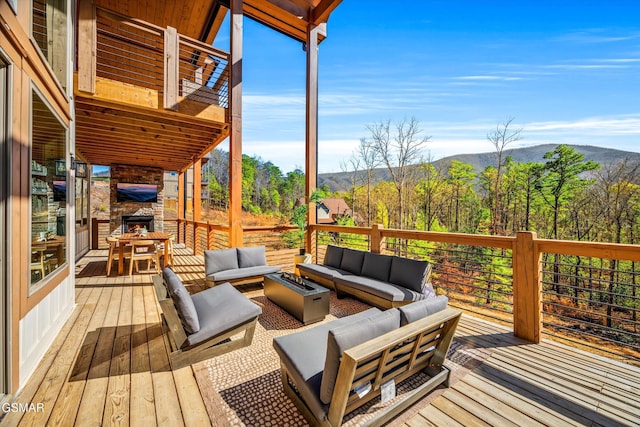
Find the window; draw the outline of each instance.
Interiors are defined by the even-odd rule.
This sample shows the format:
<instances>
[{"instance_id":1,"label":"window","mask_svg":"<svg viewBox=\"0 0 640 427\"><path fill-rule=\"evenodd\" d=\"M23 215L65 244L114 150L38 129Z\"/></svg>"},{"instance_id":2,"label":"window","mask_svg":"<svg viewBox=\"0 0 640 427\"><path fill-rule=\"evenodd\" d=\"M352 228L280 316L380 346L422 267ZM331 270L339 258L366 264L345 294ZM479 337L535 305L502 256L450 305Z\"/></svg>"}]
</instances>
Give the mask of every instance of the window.
<instances>
[{"instance_id":1,"label":"window","mask_svg":"<svg viewBox=\"0 0 640 427\"><path fill-rule=\"evenodd\" d=\"M67 0L32 0L32 35L40 49L46 60L49 64L62 87L66 90L67 78L67 69L68 65L67 56L68 31Z\"/></svg>"},{"instance_id":2,"label":"window","mask_svg":"<svg viewBox=\"0 0 640 427\"><path fill-rule=\"evenodd\" d=\"M32 284L37 284L66 263L66 208L68 175L66 166L67 150L67 131L65 127L37 92L32 90L31 115L31 259L30 275Z\"/></svg>"}]
</instances>

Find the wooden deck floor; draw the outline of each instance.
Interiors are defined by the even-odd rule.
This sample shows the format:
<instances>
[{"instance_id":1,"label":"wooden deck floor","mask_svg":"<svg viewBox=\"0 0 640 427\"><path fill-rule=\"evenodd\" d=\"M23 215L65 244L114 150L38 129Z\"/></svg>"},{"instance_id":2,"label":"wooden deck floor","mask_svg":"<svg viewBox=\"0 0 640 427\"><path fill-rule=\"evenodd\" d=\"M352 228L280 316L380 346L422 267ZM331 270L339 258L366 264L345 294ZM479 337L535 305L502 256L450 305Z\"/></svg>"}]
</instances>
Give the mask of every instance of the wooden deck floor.
<instances>
[{"instance_id":1,"label":"wooden deck floor","mask_svg":"<svg viewBox=\"0 0 640 427\"><path fill-rule=\"evenodd\" d=\"M2 426L138 425L189 426L211 425L191 367L170 371L159 322L159 315L150 274L104 277L106 251L93 251L77 265L77 307L27 384L16 398L19 403L44 403L44 412L9 413L0 422ZM514 338L509 330L465 315L458 329L457 336L474 348L482 361L447 389L436 389L437 397L406 422L405 426L503 425L507 426L540 425L640 425L640 369L553 343L529 344ZM188 256L185 250L176 260L176 269L193 292L202 288L202 257ZM224 421L214 420L214 425L225 425Z\"/></svg>"}]
</instances>

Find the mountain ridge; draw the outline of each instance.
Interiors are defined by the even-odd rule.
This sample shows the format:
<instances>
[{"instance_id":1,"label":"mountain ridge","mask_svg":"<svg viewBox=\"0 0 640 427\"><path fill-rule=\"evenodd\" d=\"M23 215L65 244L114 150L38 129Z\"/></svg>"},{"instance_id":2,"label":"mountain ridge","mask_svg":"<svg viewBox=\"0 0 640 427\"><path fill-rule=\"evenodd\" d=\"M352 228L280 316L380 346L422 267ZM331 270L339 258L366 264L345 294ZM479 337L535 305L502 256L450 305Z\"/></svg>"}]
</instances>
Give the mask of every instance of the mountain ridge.
<instances>
[{"instance_id":1,"label":"mountain ridge","mask_svg":"<svg viewBox=\"0 0 640 427\"><path fill-rule=\"evenodd\" d=\"M592 160L602 165L614 164L626 159L640 161L640 153L614 149L588 145L568 145L575 150L585 155L585 160ZM437 168L447 169L454 159L472 165L477 174L490 165L496 166L496 152L486 152L484 153L473 153L448 156L433 162ZM544 154L554 150L559 144L542 144L529 147L513 148L504 150L503 157L510 156L517 162L536 162L543 163L547 161L543 158ZM345 191L351 188L352 171L346 172L326 173L318 174L318 186L328 185L331 191ZM374 185L379 182L392 180L390 174L386 167L375 168L374 179ZM357 174L362 177L365 173L361 171Z\"/></svg>"}]
</instances>

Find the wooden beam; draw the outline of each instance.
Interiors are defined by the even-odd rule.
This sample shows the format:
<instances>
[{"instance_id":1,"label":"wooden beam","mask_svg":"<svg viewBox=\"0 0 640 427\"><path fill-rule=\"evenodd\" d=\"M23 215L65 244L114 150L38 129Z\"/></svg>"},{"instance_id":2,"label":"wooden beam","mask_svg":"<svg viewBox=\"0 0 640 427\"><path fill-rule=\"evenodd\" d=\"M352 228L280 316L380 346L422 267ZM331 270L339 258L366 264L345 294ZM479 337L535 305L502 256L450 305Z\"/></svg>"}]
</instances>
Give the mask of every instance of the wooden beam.
<instances>
[{"instance_id":1,"label":"wooden beam","mask_svg":"<svg viewBox=\"0 0 640 427\"><path fill-rule=\"evenodd\" d=\"M164 64L164 108L167 109L173 110L177 109L179 64L179 47L177 30L172 27L167 27L164 33L164 55L165 59Z\"/></svg>"},{"instance_id":2,"label":"wooden beam","mask_svg":"<svg viewBox=\"0 0 640 427\"><path fill-rule=\"evenodd\" d=\"M238 247L243 244L241 219L242 209L242 82L242 50L243 28L243 0L231 0L230 45L231 49L230 58L231 68L229 101L230 103L231 129L229 147L229 178L230 184L229 229L229 246Z\"/></svg>"},{"instance_id":3,"label":"wooden beam","mask_svg":"<svg viewBox=\"0 0 640 427\"><path fill-rule=\"evenodd\" d=\"M311 24L318 25L322 23L326 23L328 20L330 15L341 2L343 0L321 0L319 4L312 10L311 19L309 20Z\"/></svg>"},{"instance_id":4,"label":"wooden beam","mask_svg":"<svg viewBox=\"0 0 640 427\"><path fill-rule=\"evenodd\" d=\"M202 161L199 157L193 164L193 221L201 221L201 194L202 172Z\"/></svg>"},{"instance_id":5,"label":"wooden beam","mask_svg":"<svg viewBox=\"0 0 640 427\"><path fill-rule=\"evenodd\" d=\"M186 218L185 209L185 191L186 173L182 172L178 174L178 176L177 215L177 219L182 219ZM186 243L186 237L181 229L180 224L178 224L177 234L177 238L178 242L182 243Z\"/></svg>"},{"instance_id":6,"label":"wooden beam","mask_svg":"<svg viewBox=\"0 0 640 427\"><path fill-rule=\"evenodd\" d=\"M317 187L317 150L318 128L318 27L310 24L307 30L306 51L306 139L305 172L305 194L308 201L311 194ZM315 203L310 203L307 215L307 223L310 225L315 225L317 221L317 211ZM307 241L306 248L307 252L311 253L313 240L312 231L312 227L308 227L307 232Z\"/></svg>"},{"instance_id":7,"label":"wooden beam","mask_svg":"<svg viewBox=\"0 0 640 427\"><path fill-rule=\"evenodd\" d=\"M97 38L96 21L96 10L91 0L81 0L79 5L78 18L78 90L84 92L95 93L96 70L96 42Z\"/></svg>"}]
</instances>

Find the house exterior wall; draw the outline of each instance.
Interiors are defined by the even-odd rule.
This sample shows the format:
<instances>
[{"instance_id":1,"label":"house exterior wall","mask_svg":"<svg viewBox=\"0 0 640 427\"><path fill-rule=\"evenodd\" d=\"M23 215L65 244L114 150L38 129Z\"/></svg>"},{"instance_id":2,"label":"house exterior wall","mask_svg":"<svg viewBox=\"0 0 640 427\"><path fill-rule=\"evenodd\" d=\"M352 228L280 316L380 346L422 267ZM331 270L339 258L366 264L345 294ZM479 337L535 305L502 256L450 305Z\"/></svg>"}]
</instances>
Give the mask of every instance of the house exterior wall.
<instances>
[{"instance_id":1,"label":"house exterior wall","mask_svg":"<svg viewBox=\"0 0 640 427\"><path fill-rule=\"evenodd\" d=\"M31 123L32 94L36 92L66 130L66 136L64 161L68 166L75 147L73 139L73 103L70 96L72 63L73 30L72 17L75 6L74 0L60 0L66 12L66 20L57 20L57 31L62 28L62 40L53 40L53 46L66 46L61 55L57 55L52 67L31 34L32 2L28 1L9 2L0 0L0 54L9 65L8 152L10 175L9 180L7 245L6 284L10 301L8 307L9 366L8 370L9 392L15 394L26 382L73 310L75 300L73 262L75 250L74 227L71 218L75 218L73 172L66 172L68 189L65 206L66 218L64 237L66 243L64 263L38 282L37 286L32 286L30 265L32 240L31 207L32 202ZM64 81L59 80L61 75L67 76ZM58 61L64 57L62 65ZM66 27L59 22L66 22Z\"/></svg>"}]
</instances>

